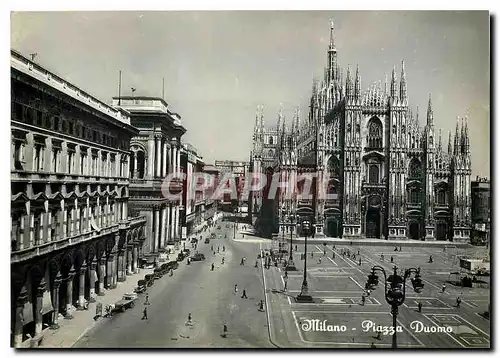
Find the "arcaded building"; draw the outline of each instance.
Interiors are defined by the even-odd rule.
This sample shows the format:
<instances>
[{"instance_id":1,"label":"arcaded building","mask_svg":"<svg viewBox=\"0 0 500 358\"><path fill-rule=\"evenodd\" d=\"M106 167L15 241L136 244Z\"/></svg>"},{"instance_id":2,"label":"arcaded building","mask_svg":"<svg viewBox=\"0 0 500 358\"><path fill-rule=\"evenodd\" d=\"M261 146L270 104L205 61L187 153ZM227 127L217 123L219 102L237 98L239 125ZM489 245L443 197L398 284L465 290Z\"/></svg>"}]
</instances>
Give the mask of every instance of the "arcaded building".
<instances>
[{"instance_id":1,"label":"arcaded building","mask_svg":"<svg viewBox=\"0 0 500 358\"><path fill-rule=\"evenodd\" d=\"M298 109L288 128L280 111L277 125L270 127L265 125L261 107L257 112L251 158L253 171L264 173L280 173L284 178L293 179L304 173L316 173L318 182L329 176L327 187L328 194L337 194L336 198L326 199L319 195L319 186L314 186L313 200L301 200L300 195L292 195L292 200L285 200L282 191L280 196L271 200L263 197L262 193L254 193L251 203L253 207L261 207L260 215L262 226L270 227L275 234L290 228L290 220L298 215L310 218L316 227L316 234L331 237L355 238L364 237L398 239L469 241L471 226L471 158L467 119L457 120L455 134L448 133L448 143L444 145L440 129L435 128L431 96L428 101L426 116L421 124L418 110L412 110L408 93L404 62L400 67L398 76L394 66L389 81L375 83L363 90L361 79L361 69L357 67L355 71L349 66L345 72L340 69L332 25L327 53L327 64L322 81L314 81L307 118L302 117Z\"/></svg>"},{"instance_id":2,"label":"arcaded building","mask_svg":"<svg viewBox=\"0 0 500 358\"><path fill-rule=\"evenodd\" d=\"M39 341L47 327L57 328L60 314L70 320L76 308L82 309L86 301L94 301L96 295L103 295L134 272L138 272L138 261L145 238L144 225L146 221L142 216L131 218L128 212L129 192L130 139L139 132L131 125L128 113L109 106L57 75L15 51L11 51L11 305L11 321L12 343L14 347L24 347Z\"/></svg>"}]
</instances>

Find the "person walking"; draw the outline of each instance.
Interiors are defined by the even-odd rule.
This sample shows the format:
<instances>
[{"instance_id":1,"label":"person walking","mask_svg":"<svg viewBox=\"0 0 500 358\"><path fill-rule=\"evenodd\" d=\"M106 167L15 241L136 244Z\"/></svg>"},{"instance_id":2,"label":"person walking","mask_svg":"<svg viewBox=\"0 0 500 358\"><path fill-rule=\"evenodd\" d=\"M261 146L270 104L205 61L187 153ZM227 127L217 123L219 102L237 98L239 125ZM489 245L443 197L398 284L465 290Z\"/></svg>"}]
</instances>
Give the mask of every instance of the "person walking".
<instances>
[{"instance_id":1,"label":"person walking","mask_svg":"<svg viewBox=\"0 0 500 358\"><path fill-rule=\"evenodd\" d=\"M335 257L335 253L333 250L332 255L332 259L335 259L336 255Z\"/></svg>"},{"instance_id":2,"label":"person walking","mask_svg":"<svg viewBox=\"0 0 500 358\"><path fill-rule=\"evenodd\" d=\"M418 305L418 312L421 313L422 311L422 306L423 306L421 302L419 302Z\"/></svg>"},{"instance_id":3,"label":"person walking","mask_svg":"<svg viewBox=\"0 0 500 358\"><path fill-rule=\"evenodd\" d=\"M359 258L359 262L358 265L361 266L362 264L361 258Z\"/></svg>"},{"instance_id":4,"label":"person walking","mask_svg":"<svg viewBox=\"0 0 500 358\"><path fill-rule=\"evenodd\" d=\"M186 324L188 325L192 325L192 315L190 312L188 315L188 319Z\"/></svg>"},{"instance_id":5,"label":"person walking","mask_svg":"<svg viewBox=\"0 0 500 358\"><path fill-rule=\"evenodd\" d=\"M446 285L444 283L442 286L442 293L444 293L446 289Z\"/></svg>"},{"instance_id":6,"label":"person walking","mask_svg":"<svg viewBox=\"0 0 500 358\"><path fill-rule=\"evenodd\" d=\"M456 302L456 307L459 308L461 303L461 298L459 297L457 297Z\"/></svg>"},{"instance_id":7,"label":"person walking","mask_svg":"<svg viewBox=\"0 0 500 358\"><path fill-rule=\"evenodd\" d=\"M225 260L225 259L223 256L222 259L221 264L224 264Z\"/></svg>"},{"instance_id":8,"label":"person walking","mask_svg":"<svg viewBox=\"0 0 500 358\"><path fill-rule=\"evenodd\" d=\"M228 329L226 324L223 324L223 328L222 335L220 335L224 338L228 337L227 336Z\"/></svg>"},{"instance_id":9,"label":"person walking","mask_svg":"<svg viewBox=\"0 0 500 358\"><path fill-rule=\"evenodd\" d=\"M223 252L225 252L225 246L223 246Z\"/></svg>"},{"instance_id":10,"label":"person walking","mask_svg":"<svg viewBox=\"0 0 500 358\"><path fill-rule=\"evenodd\" d=\"M245 290L244 288L243 293L241 297L242 298L248 299L246 298L248 298L246 294L246 288Z\"/></svg>"},{"instance_id":11,"label":"person walking","mask_svg":"<svg viewBox=\"0 0 500 358\"><path fill-rule=\"evenodd\" d=\"M211 265L211 271L214 271L214 267L215 267L213 262Z\"/></svg>"},{"instance_id":12,"label":"person walking","mask_svg":"<svg viewBox=\"0 0 500 358\"><path fill-rule=\"evenodd\" d=\"M258 260L256 260L255 263L254 267L257 268L258 266Z\"/></svg>"},{"instance_id":13,"label":"person walking","mask_svg":"<svg viewBox=\"0 0 500 358\"><path fill-rule=\"evenodd\" d=\"M391 256L390 261L392 264L394 261L394 260L393 256Z\"/></svg>"},{"instance_id":14,"label":"person walking","mask_svg":"<svg viewBox=\"0 0 500 358\"><path fill-rule=\"evenodd\" d=\"M260 300L259 307L259 311L263 312L264 310L264 304L263 300Z\"/></svg>"},{"instance_id":15,"label":"person walking","mask_svg":"<svg viewBox=\"0 0 500 358\"><path fill-rule=\"evenodd\" d=\"M220 248L218 245L217 249L217 253L220 253Z\"/></svg>"},{"instance_id":16,"label":"person walking","mask_svg":"<svg viewBox=\"0 0 500 358\"><path fill-rule=\"evenodd\" d=\"M323 256L326 256L326 249L324 249Z\"/></svg>"},{"instance_id":17,"label":"person walking","mask_svg":"<svg viewBox=\"0 0 500 358\"><path fill-rule=\"evenodd\" d=\"M297 249L297 245L295 245L295 251L299 250Z\"/></svg>"},{"instance_id":18,"label":"person walking","mask_svg":"<svg viewBox=\"0 0 500 358\"><path fill-rule=\"evenodd\" d=\"M318 259L318 263L321 264L322 260L322 259L320 256Z\"/></svg>"},{"instance_id":19,"label":"person walking","mask_svg":"<svg viewBox=\"0 0 500 358\"><path fill-rule=\"evenodd\" d=\"M238 291L238 287L236 283L234 286L234 293L235 295Z\"/></svg>"},{"instance_id":20,"label":"person walking","mask_svg":"<svg viewBox=\"0 0 500 358\"><path fill-rule=\"evenodd\" d=\"M148 320L147 310L147 306L145 306L143 310L143 313L142 320Z\"/></svg>"},{"instance_id":21,"label":"person walking","mask_svg":"<svg viewBox=\"0 0 500 358\"><path fill-rule=\"evenodd\" d=\"M146 294L145 301L146 302L143 304L148 305L150 304L149 299L149 294Z\"/></svg>"}]
</instances>

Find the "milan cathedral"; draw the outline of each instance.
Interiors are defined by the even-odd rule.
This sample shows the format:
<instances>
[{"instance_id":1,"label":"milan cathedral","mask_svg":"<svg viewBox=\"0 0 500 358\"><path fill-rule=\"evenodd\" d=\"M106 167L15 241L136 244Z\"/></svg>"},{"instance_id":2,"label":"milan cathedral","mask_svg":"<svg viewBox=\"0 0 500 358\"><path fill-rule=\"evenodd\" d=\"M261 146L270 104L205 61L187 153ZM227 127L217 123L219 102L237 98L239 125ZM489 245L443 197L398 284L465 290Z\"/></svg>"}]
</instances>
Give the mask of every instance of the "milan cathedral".
<instances>
[{"instance_id":1,"label":"milan cathedral","mask_svg":"<svg viewBox=\"0 0 500 358\"><path fill-rule=\"evenodd\" d=\"M442 145L441 129L436 133L431 98L429 94L425 126L420 126L418 110L412 111L409 105L405 67L402 61L399 81L393 68L390 84L386 76L384 89L379 82L362 92L360 70L357 66L355 73L348 66L345 79L338 62L332 23L324 79L319 83L314 79L307 119L301 118L300 107L296 110L291 125L287 127L285 119L280 108L276 128L265 127L262 107L258 106L253 136L253 149L250 156L253 173L278 174L293 183L305 173L315 173L317 180L328 177L328 192L337 194L336 199L325 199L318 195L318 185L312 199L302 200L295 191L289 200L285 200L286 189L270 200L263 192L253 194L249 201L251 213L256 216L256 226L262 233L284 235L300 234L296 230L299 219L306 217L314 222L316 236L355 238L361 237L395 239L441 240L468 242L470 237L471 203L471 153L466 118L457 121L454 137L449 132L447 148Z\"/></svg>"}]
</instances>

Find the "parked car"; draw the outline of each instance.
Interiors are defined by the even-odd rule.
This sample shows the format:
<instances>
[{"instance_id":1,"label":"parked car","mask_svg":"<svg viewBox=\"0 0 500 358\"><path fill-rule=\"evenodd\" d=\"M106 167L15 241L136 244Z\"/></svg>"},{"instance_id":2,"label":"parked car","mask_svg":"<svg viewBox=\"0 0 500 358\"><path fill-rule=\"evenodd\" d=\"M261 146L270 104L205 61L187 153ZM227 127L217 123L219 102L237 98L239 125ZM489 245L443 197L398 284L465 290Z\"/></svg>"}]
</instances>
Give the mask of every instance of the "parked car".
<instances>
[{"instance_id":1,"label":"parked car","mask_svg":"<svg viewBox=\"0 0 500 358\"><path fill-rule=\"evenodd\" d=\"M184 256L189 256L190 252L190 250L188 249L183 249L182 252L186 255Z\"/></svg>"},{"instance_id":2,"label":"parked car","mask_svg":"<svg viewBox=\"0 0 500 358\"><path fill-rule=\"evenodd\" d=\"M177 261L171 261L167 263L167 271L171 270L169 269L176 270L179 266L179 265Z\"/></svg>"},{"instance_id":3,"label":"parked car","mask_svg":"<svg viewBox=\"0 0 500 358\"><path fill-rule=\"evenodd\" d=\"M137 299L137 294L135 293L127 293L125 294L124 294L121 300L117 301L114 305L114 310L112 311L119 311L123 312L128 308L134 307L135 303Z\"/></svg>"},{"instance_id":4,"label":"parked car","mask_svg":"<svg viewBox=\"0 0 500 358\"><path fill-rule=\"evenodd\" d=\"M139 280L137 284L137 286L134 290L135 293L142 293L146 291L147 289L147 284L145 280Z\"/></svg>"},{"instance_id":5,"label":"parked car","mask_svg":"<svg viewBox=\"0 0 500 358\"><path fill-rule=\"evenodd\" d=\"M146 274L144 278L144 279L146 282L147 287L149 287L153 285L154 283L154 275L150 274Z\"/></svg>"},{"instance_id":6,"label":"parked car","mask_svg":"<svg viewBox=\"0 0 500 358\"><path fill-rule=\"evenodd\" d=\"M198 253L197 253L190 257L191 261L201 261L205 260L205 258L204 254Z\"/></svg>"}]
</instances>

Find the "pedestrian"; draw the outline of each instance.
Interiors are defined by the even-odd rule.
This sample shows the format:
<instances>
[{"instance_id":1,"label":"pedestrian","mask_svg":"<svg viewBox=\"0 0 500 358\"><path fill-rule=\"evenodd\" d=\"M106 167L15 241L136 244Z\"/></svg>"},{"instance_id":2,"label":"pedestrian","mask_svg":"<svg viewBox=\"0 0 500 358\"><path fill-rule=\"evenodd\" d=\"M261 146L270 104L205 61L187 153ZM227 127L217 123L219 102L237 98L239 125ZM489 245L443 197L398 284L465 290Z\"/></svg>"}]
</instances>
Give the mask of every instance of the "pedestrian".
<instances>
[{"instance_id":1,"label":"pedestrian","mask_svg":"<svg viewBox=\"0 0 500 358\"><path fill-rule=\"evenodd\" d=\"M372 342L370 348L376 348L376 346L374 342Z\"/></svg>"},{"instance_id":2,"label":"pedestrian","mask_svg":"<svg viewBox=\"0 0 500 358\"><path fill-rule=\"evenodd\" d=\"M335 252L332 252L332 259L335 259Z\"/></svg>"},{"instance_id":3,"label":"pedestrian","mask_svg":"<svg viewBox=\"0 0 500 358\"><path fill-rule=\"evenodd\" d=\"M211 271L214 271L214 263L212 263L211 266Z\"/></svg>"},{"instance_id":4,"label":"pedestrian","mask_svg":"<svg viewBox=\"0 0 500 358\"><path fill-rule=\"evenodd\" d=\"M225 252L225 246L223 246L223 252Z\"/></svg>"},{"instance_id":5,"label":"pedestrian","mask_svg":"<svg viewBox=\"0 0 500 358\"><path fill-rule=\"evenodd\" d=\"M259 311L264 311L264 304L263 300L260 300L259 307Z\"/></svg>"},{"instance_id":6,"label":"pedestrian","mask_svg":"<svg viewBox=\"0 0 500 358\"><path fill-rule=\"evenodd\" d=\"M227 333L228 329L226 324L223 324L223 328L222 337L225 338L227 337Z\"/></svg>"},{"instance_id":7,"label":"pedestrian","mask_svg":"<svg viewBox=\"0 0 500 358\"><path fill-rule=\"evenodd\" d=\"M326 256L326 249L324 249L324 253L323 251L324 256Z\"/></svg>"},{"instance_id":8,"label":"pedestrian","mask_svg":"<svg viewBox=\"0 0 500 358\"><path fill-rule=\"evenodd\" d=\"M359 265L360 267L362 263L361 262L361 258L359 258Z\"/></svg>"},{"instance_id":9,"label":"pedestrian","mask_svg":"<svg viewBox=\"0 0 500 358\"><path fill-rule=\"evenodd\" d=\"M287 282L289 281L285 280L284 283L284 291L287 291Z\"/></svg>"},{"instance_id":10,"label":"pedestrian","mask_svg":"<svg viewBox=\"0 0 500 358\"><path fill-rule=\"evenodd\" d=\"M392 255L390 261L392 264L394 261L394 259Z\"/></svg>"},{"instance_id":11,"label":"pedestrian","mask_svg":"<svg viewBox=\"0 0 500 358\"><path fill-rule=\"evenodd\" d=\"M146 294L145 301L145 305L149 305L150 304L149 300L149 296L150 295Z\"/></svg>"},{"instance_id":12,"label":"pedestrian","mask_svg":"<svg viewBox=\"0 0 500 358\"><path fill-rule=\"evenodd\" d=\"M334 244L333 246L333 250L336 250L336 246Z\"/></svg>"},{"instance_id":13,"label":"pedestrian","mask_svg":"<svg viewBox=\"0 0 500 358\"><path fill-rule=\"evenodd\" d=\"M379 331L378 330L376 338L377 340L381 340L381 332Z\"/></svg>"},{"instance_id":14,"label":"pedestrian","mask_svg":"<svg viewBox=\"0 0 500 358\"><path fill-rule=\"evenodd\" d=\"M188 319L186 324L188 325L192 325L192 315L190 312L188 315Z\"/></svg>"},{"instance_id":15,"label":"pedestrian","mask_svg":"<svg viewBox=\"0 0 500 358\"><path fill-rule=\"evenodd\" d=\"M241 258L240 263L240 265L244 265L244 260L245 259Z\"/></svg>"},{"instance_id":16,"label":"pedestrian","mask_svg":"<svg viewBox=\"0 0 500 358\"><path fill-rule=\"evenodd\" d=\"M211 246L211 250L213 253L214 249L214 246L212 244Z\"/></svg>"},{"instance_id":17,"label":"pedestrian","mask_svg":"<svg viewBox=\"0 0 500 358\"><path fill-rule=\"evenodd\" d=\"M384 256L382 253L380 256L380 260L383 261L384 261Z\"/></svg>"},{"instance_id":18,"label":"pedestrian","mask_svg":"<svg viewBox=\"0 0 500 358\"><path fill-rule=\"evenodd\" d=\"M364 295L362 295L361 300L363 307L365 305L365 301L366 299Z\"/></svg>"},{"instance_id":19,"label":"pedestrian","mask_svg":"<svg viewBox=\"0 0 500 358\"><path fill-rule=\"evenodd\" d=\"M147 310L147 306L145 306L143 310L143 315L142 320L148 320Z\"/></svg>"},{"instance_id":20,"label":"pedestrian","mask_svg":"<svg viewBox=\"0 0 500 358\"><path fill-rule=\"evenodd\" d=\"M456 307L459 308L461 303L461 298L459 297L457 297L456 302Z\"/></svg>"},{"instance_id":21,"label":"pedestrian","mask_svg":"<svg viewBox=\"0 0 500 358\"><path fill-rule=\"evenodd\" d=\"M322 259L320 256L318 259L318 263L321 264L322 260Z\"/></svg>"},{"instance_id":22,"label":"pedestrian","mask_svg":"<svg viewBox=\"0 0 500 358\"><path fill-rule=\"evenodd\" d=\"M402 252L402 246L400 246L399 249L400 252Z\"/></svg>"},{"instance_id":23,"label":"pedestrian","mask_svg":"<svg viewBox=\"0 0 500 358\"><path fill-rule=\"evenodd\" d=\"M221 263L224 264L225 260L225 259L223 256L222 259Z\"/></svg>"},{"instance_id":24,"label":"pedestrian","mask_svg":"<svg viewBox=\"0 0 500 358\"><path fill-rule=\"evenodd\" d=\"M218 245L217 249L217 253L220 253L220 248Z\"/></svg>"},{"instance_id":25,"label":"pedestrian","mask_svg":"<svg viewBox=\"0 0 500 358\"><path fill-rule=\"evenodd\" d=\"M238 287L237 284L235 284L234 289L234 290L235 295L238 291Z\"/></svg>"},{"instance_id":26,"label":"pedestrian","mask_svg":"<svg viewBox=\"0 0 500 358\"><path fill-rule=\"evenodd\" d=\"M255 261L255 266L253 267L257 268L258 266L258 260Z\"/></svg>"},{"instance_id":27,"label":"pedestrian","mask_svg":"<svg viewBox=\"0 0 500 358\"><path fill-rule=\"evenodd\" d=\"M284 275L285 279L288 279L288 273L286 270Z\"/></svg>"},{"instance_id":28,"label":"pedestrian","mask_svg":"<svg viewBox=\"0 0 500 358\"><path fill-rule=\"evenodd\" d=\"M244 299L248 298L246 294L246 289L244 289L243 292L242 296L240 297L242 298L246 298Z\"/></svg>"},{"instance_id":29,"label":"pedestrian","mask_svg":"<svg viewBox=\"0 0 500 358\"><path fill-rule=\"evenodd\" d=\"M297 251L297 245L295 245L295 251Z\"/></svg>"},{"instance_id":30,"label":"pedestrian","mask_svg":"<svg viewBox=\"0 0 500 358\"><path fill-rule=\"evenodd\" d=\"M442 293L444 293L446 289L446 285L444 283L442 286Z\"/></svg>"},{"instance_id":31,"label":"pedestrian","mask_svg":"<svg viewBox=\"0 0 500 358\"><path fill-rule=\"evenodd\" d=\"M420 301L418 304L418 312L421 313L422 311L422 304Z\"/></svg>"},{"instance_id":32,"label":"pedestrian","mask_svg":"<svg viewBox=\"0 0 500 358\"><path fill-rule=\"evenodd\" d=\"M359 256L360 254L360 250L358 248L357 253Z\"/></svg>"},{"instance_id":33,"label":"pedestrian","mask_svg":"<svg viewBox=\"0 0 500 358\"><path fill-rule=\"evenodd\" d=\"M314 252L311 252L311 258L313 258L314 254Z\"/></svg>"}]
</instances>

